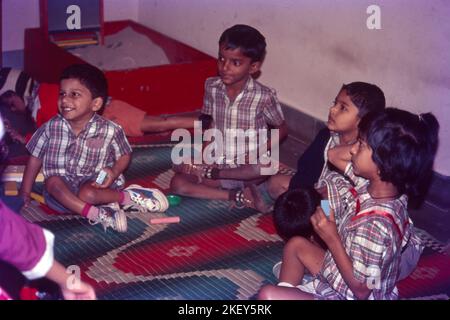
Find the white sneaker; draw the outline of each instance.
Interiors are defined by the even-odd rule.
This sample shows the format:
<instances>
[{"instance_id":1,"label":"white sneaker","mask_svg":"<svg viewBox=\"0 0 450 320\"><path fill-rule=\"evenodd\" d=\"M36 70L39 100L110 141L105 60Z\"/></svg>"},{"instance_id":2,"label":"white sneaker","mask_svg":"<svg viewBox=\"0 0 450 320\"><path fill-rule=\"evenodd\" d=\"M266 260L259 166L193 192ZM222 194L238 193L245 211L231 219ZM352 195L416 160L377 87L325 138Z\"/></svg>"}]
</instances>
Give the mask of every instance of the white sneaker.
<instances>
[{"instance_id":1,"label":"white sneaker","mask_svg":"<svg viewBox=\"0 0 450 320\"><path fill-rule=\"evenodd\" d=\"M120 207L118 203L109 203L111 204L103 205L98 207L100 211L99 212L98 217L94 220L89 220L90 225L95 225L101 223L105 231L109 227L110 227L118 232L127 232L127 220L126 216L124 212Z\"/></svg>"},{"instance_id":2,"label":"white sneaker","mask_svg":"<svg viewBox=\"0 0 450 320\"><path fill-rule=\"evenodd\" d=\"M124 210L127 210L143 212L163 212L167 210L169 206L168 200L164 194L158 189L146 188L139 185L133 184L124 189L124 191L129 193L131 199L134 203L130 205L123 206Z\"/></svg>"},{"instance_id":3,"label":"white sneaker","mask_svg":"<svg viewBox=\"0 0 450 320\"><path fill-rule=\"evenodd\" d=\"M282 263L282 261L277 262L273 267L272 270L274 275L276 279L279 279L280 272Z\"/></svg>"},{"instance_id":4,"label":"white sneaker","mask_svg":"<svg viewBox=\"0 0 450 320\"><path fill-rule=\"evenodd\" d=\"M282 261L279 261L274 265L272 270L274 275L277 278L275 279L279 279L282 263ZM309 282L314 278L309 272L306 268L305 271L302 282L302 284L308 283Z\"/></svg>"}]
</instances>

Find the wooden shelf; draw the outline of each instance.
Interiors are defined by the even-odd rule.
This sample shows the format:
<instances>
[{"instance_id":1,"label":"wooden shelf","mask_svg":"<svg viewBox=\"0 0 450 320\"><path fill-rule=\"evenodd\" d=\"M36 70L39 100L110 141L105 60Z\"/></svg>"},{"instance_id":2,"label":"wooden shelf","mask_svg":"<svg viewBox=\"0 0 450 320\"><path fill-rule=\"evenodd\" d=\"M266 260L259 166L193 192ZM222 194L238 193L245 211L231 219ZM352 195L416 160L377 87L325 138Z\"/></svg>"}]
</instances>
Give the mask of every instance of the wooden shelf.
<instances>
[{"instance_id":1,"label":"wooden shelf","mask_svg":"<svg viewBox=\"0 0 450 320\"><path fill-rule=\"evenodd\" d=\"M40 0L40 25L46 39L51 41L61 47L73 46L91 44L104 44L104 38L103 0ZM81 28L72 30L67 26L67 20L70 16L70 13L67 13L67 8L75 4L80 10L80 22ZM82 34L86 37L78 36ZM58 38L63 40L54 40Z\"/></svg>"}]
</instances>

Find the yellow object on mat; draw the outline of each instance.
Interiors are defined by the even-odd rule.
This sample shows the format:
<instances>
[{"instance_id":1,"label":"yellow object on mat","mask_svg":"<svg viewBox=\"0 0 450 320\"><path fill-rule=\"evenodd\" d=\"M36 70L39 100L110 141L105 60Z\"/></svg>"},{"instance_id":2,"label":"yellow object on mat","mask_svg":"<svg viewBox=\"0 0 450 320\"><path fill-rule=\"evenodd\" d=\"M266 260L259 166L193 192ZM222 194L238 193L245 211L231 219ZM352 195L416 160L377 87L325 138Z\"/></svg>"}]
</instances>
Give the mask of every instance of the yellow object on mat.
<instances>
[{"instance_id":1,"label":"yellow object on mat","mask_svg":"<svg viewBox=\"0 0 450 320\"><path fill-rule=\"evenodd\" d=\"M8 181L4 183L4 192L6 196L16 196L18 195L18 191L17 184L15 181Z\"/></svg>"},{"instance_id":2,"label":"yellow object on mat","mask_svg":"<svg viewBox=\"0 0 450 320\"><path fill-rule=\"evenodd\" d=\"M34 200L42 204L45 204L45 200L43 196L39 194L32 192L31 191L30 197Z\"/></svg>"},{"instance_id":3,"label":"yellow object on mat","mask_svg":"<svg viewBox=\"0 0 450 320\"><path fill-rule=\"evenodd\" d=\"M25 165L8 165L3 172L1 179L3 182L10 181L21 182L24 174L25 169ZM44 177L42 173L43 172L39 172L37 176L35 181L38 182L42 182L44 181Z\"/></svg>"}]
</instances>

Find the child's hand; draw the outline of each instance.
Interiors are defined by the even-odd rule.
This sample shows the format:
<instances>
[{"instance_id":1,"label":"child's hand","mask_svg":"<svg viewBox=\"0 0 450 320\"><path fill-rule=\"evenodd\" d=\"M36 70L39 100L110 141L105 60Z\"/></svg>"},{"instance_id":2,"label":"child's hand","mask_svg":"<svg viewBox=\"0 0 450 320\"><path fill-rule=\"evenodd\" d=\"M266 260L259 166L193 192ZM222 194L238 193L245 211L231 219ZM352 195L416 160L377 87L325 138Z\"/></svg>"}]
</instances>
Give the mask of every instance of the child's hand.
<instances>
[{"instance_id":1,"label":"child's hand","mask_svg":"<svg viewBox=\"0 0 450 320\"><path fill-rule=\"evenodd\" d=\"M108 168L106 167L102 169L106 174L106 176L104 180L103 179L103 183L99 184L94 181L93 181L91 185L95 188L100 189L105 189L109 187L114 181L116 178L115 174L114 173L111 168Z\"/></svg>"},{"instance_id":2,"label":"child's hand","mask_svg":"<svg viewBox=\"0 0 450 320\"><path fill-rule=\"evenodd\" d=\"M81 281L76 289L61 288L61 290L65 300L96 300L96 295L94 290L92 286L85 282Z\"/></svg>"},{"instance_id":3,"label":"child's hand","mask_svg":"<svg viewBox=\"0 0 450 320\"><path fill-rule=\"evenodd\" d=\"M310 220L315 231L322 239L325 243L329 244L330 242L340 238L339 237L335 221L334 210L330 208L330 215L328 218L324 213L321 207L317 207L315 213L312 215Z\"/></svg>"},{"instance_id":4,"label":"child's hand","mask_svg":"<svg viewBox=\"0 0 450 320\"><path fill-rule=\"evenodd\" d=\"M23 205L24 207L28 207L29 206L31 202L31 198L30 193L20 191L20 194L19 195L22 200L24 204Z\"/></svg>"},{"instance_id":5,"label":"child's hand","mask_svg":"<svg viewBox=\"0 0 450 320\"><path fill-rule=\"evenodd\" d=\"M328 199L328 190L326 186L322 186L324 187L317 188L316 191L320 194L322 199Z\"/></svg>"}]
</instances>

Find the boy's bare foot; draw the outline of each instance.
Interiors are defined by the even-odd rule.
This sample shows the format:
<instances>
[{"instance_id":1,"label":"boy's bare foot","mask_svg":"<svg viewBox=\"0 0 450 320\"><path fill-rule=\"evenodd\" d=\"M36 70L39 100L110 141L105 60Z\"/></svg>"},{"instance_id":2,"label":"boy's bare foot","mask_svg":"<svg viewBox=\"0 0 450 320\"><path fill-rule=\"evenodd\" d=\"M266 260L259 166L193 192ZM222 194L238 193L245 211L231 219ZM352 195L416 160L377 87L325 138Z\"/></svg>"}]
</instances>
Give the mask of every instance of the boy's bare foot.
<instances>
[{"instance_id":1,"label":"boy's bare foot","mask_svg":"<svg viewBox=\"0 0 450 320\"><path fill-rule=\"evenodd\" d=\"M189 164L183 163L178 165L174 164L173 163L172 170L178 173L182 173L184 174L196 176L198 180L198 183L201 183L205 177L205 172L208 167L207 165L199 164Z\"/></svg>"}]
</instances>

